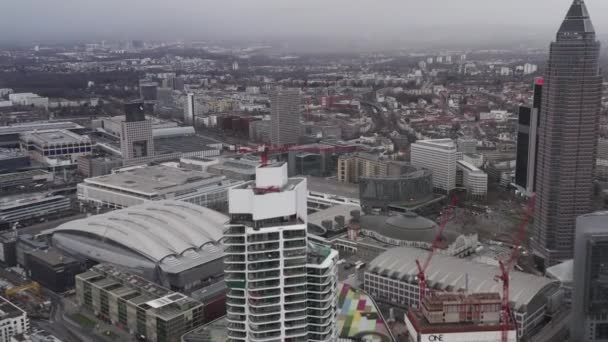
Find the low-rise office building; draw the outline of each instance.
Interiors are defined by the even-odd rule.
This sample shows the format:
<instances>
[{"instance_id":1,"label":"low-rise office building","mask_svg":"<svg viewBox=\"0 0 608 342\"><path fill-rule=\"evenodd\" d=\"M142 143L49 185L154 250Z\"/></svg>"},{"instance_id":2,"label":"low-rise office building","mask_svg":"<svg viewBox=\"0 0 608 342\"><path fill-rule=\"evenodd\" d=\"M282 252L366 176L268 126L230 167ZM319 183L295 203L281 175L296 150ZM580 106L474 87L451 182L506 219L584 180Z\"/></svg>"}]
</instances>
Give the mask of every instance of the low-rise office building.
<instances>
[{"instance_id":1,"label":"low-rise office building","mask_svg":"<svg viewBox=\"0 0 608 342\"><path fill-rule=\"evenodd\" d=\"M80 135L67 130L50 130L48 131L37 131L21 134L21 150L27 153L31 159L35 160L51 167L76 165L79 157L92 154L92 142L88 136Z\"/></svg>"},{"instance_id":2,"label":"low-rise office building","mask_svg":"<svg viewBox=\"0 0 608 342\"><path fill-rule=\"evenodd\" d=\"M0 190L5 190L21 186L36 184L43 184L47 182L51 182L54 180L54 176L52 173L42 170L38 170L37 169L33 170L13 173L0 174Z\"/></svg>"},{"instance_id":3,"label":"low-rise office building","mask_svg":"<svg viewBox=\"0 0 608 342\"><path fill-rule=\"evenodd\" d=\"M53 130L67 130L77 132L83 129L83 127L75 123L66 121L59 121L57 122L48 121L44 122L40 122L16 124L0 127L0 147L18 147L20 144L20 135L31 132Z\"/></svg>"},{"instance_id":4,"label":"low-rise office building","mask_svg":"<svg viewBox=\"0 0 608 342\"><path fill-rule=\"evenodd\" d=\"M146 341L157 342L168 342L179 341L183 334L203 324L204 305L197 301L180 293L174 292L134 275L124 272L107 264L100 264L83 273L76 276L76 295L78 304L93 310L96 314L106 318L114 324L124 328L134 335L143 336Z\"/></svg>"},{"instance_id":5,"label":"low-rise office building","mask_svg":"<svg viewBox=\"0 0 608 342\"><path fill-rule=\"evenodd\" d=\"M26 168L30 167L30 159L28 155L20 151L9 149L0 149L0 173L13 172Z\"/></svg>"},{"instance_id":6,"label":"low-rise office building","mask_svg":"<svg viewBox=\"0 0 608 342\"><path fill-rule=\"evenodd\" d=\"M101 207L124 208L152 201L168 199L182 201L218 210L225 210L227 206L229 188L239 183L229 180L224 177L196 171L160 165L141 168L131 168L126 171L119 171L113 174L86 179L83 183L77 184L77 192L79 201Z\"/></svg>"},{"instance_id":7,"label":"low-rise office building","mask_svg":"<svg viewBox=\"0 0 608 342\"><path fill-rule=\"evenodd\" d=\"M73 289L75 284L75 276L80 273L86 270L84 264L60 251L56 248L52 247L44 250L35 250L26 252L25 257L27 268L27 273L30 279L57 293L61 293Z\"/></svg>"},{"instance_id":8,"label":"low-rise office building","mask_svg":"<svg viewBox=\"0 0 608 342\"><path fill-rule=\"evenodd\" d=\"M36 94L32 93L14 93L9 95L9 101L11 101L12 105L17 106L30 106L37 107L48 108L49 104L49 97L42 97Z\"/></svg>"},{"instance_id":9,"label":"low-rise office building","mask_svg":"<svg viewBox=\"0 0 608 342\"><path fill-rule=\"evenodd\" d=\"M408 166L406 164L397 162L386 159L379 156L368 153L354 153L356 154L343 155L338 158L338 170L337 177L339 182L354 183L359 183L361 178L366 177L375 177L400 176L403 172L403 168Z\"/></svg>"},{"instance_id":10,"label":"low-rise office building","mask_svg":"<svg viewBox=\"0 0 608 342\"><path fill-rule=\"evenodd\" d=\"M96 177L106 175L112 173L113 169L120 168L123 164L122 159L119 158L106 156L106 157L83 156L79 158L78 163L78 170L80 174L88 178L92 177Z\"/></svg>"},{"instance_id":11,"label":"low-rise office building","mask_svg":"<svg viewBox=\"0 0 608 342\"><path fill-rule=\"evenodd\" d=\"M71 202L70 198L58 195L48 197L20 199L6 202L0 202L0 222L6 222L11 223L20 222L37 218L47 218L50 216L65 212L71 209Z\"/></svg>"}]
</instances>

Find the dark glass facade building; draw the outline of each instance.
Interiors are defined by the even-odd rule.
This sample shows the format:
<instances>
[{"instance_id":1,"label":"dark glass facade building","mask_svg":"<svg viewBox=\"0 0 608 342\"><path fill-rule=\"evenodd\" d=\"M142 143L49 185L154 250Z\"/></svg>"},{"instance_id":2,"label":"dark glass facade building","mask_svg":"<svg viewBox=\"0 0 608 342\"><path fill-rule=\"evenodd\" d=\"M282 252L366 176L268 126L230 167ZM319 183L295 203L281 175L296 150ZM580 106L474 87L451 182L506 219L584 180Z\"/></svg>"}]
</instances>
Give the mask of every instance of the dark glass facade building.
<instances>
[{"instance_id":1,"label":"dark glass facade building","mask_svg":"<svg viewBox=\"0 0 608 342\"><path fill-rule=\"evenodd\" d=\"M589 341L594 342L608 341L608 212L600 212L582 216L577 219L577 230L575 246L573 285L571 339L573 341Z\"/></svg>"},{"instance_id":2,"label":"dark glass facade building","mask_svg":"<svg viewBox=\"0 0 608 342\"><path fill-rule=\"evenodd\" d=\"M390 206L406 207L419 205L433 198L433 187L432 174L430 170L419 168L409 167L409 170L398 176L389 176L363 177L359 179L360 198L362 210L366 213L370 213L377 209L383 212L387 212Z\"/></svg>"},{"instance_id":3,"label":"dark glass facade building","mask_svg":"<svg viewBox=\"0 0 608 342\"><path fill-rule=\"evenodd\" d=\"M534 93L532 105L527 106L521 106L519 110L517 146L516 167L516 173L515 178L516 184L531 195L536 189L536 180L535 176L537 168L536 162L538 151L538 131L539 117L542 99L542 88L544 84L544 79L536 78L534 86Z\"/></svg>"},{"instance_id":4,"label":"dark glass facade building","mask_svg":"<svg viewBox=\"0 0 608 342\"><path fill-rule=\"evenodd\" d=\"M591 212L593 189L593 179L597 152L598 128L602 90L602 81L598 63L600 47L584 1L574 0L557 34L556 42L551 43L549 60L544 80L539 129L536 192L537 192L534 228L531 238L531 245L542 266L549 266L573 257L575 224L576 217Z\"/></svg>"}]
</instances>

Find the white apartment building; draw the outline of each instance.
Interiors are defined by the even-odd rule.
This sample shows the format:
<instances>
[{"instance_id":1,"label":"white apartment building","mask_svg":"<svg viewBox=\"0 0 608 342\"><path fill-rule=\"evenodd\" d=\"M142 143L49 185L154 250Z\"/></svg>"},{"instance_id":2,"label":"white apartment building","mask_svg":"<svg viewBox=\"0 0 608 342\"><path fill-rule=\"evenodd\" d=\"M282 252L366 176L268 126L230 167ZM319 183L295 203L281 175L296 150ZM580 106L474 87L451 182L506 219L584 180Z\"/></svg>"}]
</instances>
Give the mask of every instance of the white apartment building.
<instances>
[{"instance_id":1,"label":"white apartment building","mask_svg":"<svg viewBox=\"0 0 608 342\"><path fill-rule=\"evenodd\" d=\"M411 163L413 166L426 168L432 171L433 183L436 190L443 192L448 192L452 190L456 187L456 163L458 159L458 154L456 145L452 139L436 139L434 140L425 140L419 141L411 145Z\"/></svg>"},{"instance_id":2,"label":"white apartment building","mask_svg":"<svg viewBox=\"0 0 608 342\"><path fill-rule=\"evenodd\" d=\"M307 240L307 191L306 178L287 178L287 164L279 163L256 168L256 182L249 182L229 190L229 206L230 220L225 229L225 277L228 289L227 302L228 341L245 341L249 342L264 341L335 341L337 337L336 323L337 317L337 251Z\"/></svg>"},{"instance_id":3,"label":"white apartment building","mask_svg":"<svg viewBox=\"0 0 608 342\"><path fill-rule=\"evenodd\" d=\"M48 108L49 104L49 98L40 96L36 94L32 93L14 93L9 95L9 100L13 105L30 106Z\"/></svg>"},{"instance_id":4,"label":"white apartment building","mask_svg":"<svg viewBox=\"0 0 608 342\"><path fill-rule=\"evenodd\" d=\"M466 188L468 196L475 198L484 198L487 196L488 180L488 175L483 171L474 165L468 162L460 159L457 163L457 171L460 175L461 172L462 181L460 185Z\"/></svg>"},{"instance_id":5,"label":"white apartment building","mask_svg":"<svg viewBox=\"0 0 608 342\"><path fill-rule=\"evenodd\" d=\"M12 337L18 334L22 334L28 331L30 327L28 318L26 312L21 309L3 297L0 297L0 342L10 342Z\"/></svg>"}]
</instances>

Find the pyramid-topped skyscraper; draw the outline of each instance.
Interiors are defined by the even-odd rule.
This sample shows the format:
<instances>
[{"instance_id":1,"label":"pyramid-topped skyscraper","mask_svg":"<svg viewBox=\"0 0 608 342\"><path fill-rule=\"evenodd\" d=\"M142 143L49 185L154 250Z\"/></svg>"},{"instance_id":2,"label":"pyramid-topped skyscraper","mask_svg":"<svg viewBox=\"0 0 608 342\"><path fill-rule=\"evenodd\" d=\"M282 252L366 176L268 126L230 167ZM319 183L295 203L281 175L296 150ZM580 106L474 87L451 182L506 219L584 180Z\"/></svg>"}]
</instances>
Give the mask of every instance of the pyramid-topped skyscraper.
<instances>
[{"instance_id":1,"label":"pyramid-topped skyscraper","mask_svg":"<svg viewBox=\"0 0 608 342\"><path fill-rule=\"evenodd\" d=\"M588 213L592 210L593 182L597 151L597 141L601 99L602 81L598 64L600 48L588 11L583 0L574 0L557 34L556 40L551 44L543 91L540 120L538 131L539 137L537 179L537 192L534 229L531 238L531 245L536 255L546 267L573 257L573 252L576 216Z\"/></svg>"}]
</instances>

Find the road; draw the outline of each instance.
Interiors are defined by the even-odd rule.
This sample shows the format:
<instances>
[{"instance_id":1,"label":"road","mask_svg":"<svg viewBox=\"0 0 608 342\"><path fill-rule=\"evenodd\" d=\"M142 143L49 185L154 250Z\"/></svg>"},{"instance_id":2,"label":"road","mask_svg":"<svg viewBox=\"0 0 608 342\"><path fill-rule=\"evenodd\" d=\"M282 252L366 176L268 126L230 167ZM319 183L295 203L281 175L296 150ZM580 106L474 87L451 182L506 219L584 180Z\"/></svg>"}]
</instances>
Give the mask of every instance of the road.
<instances>
[{"instance_id":1,"label":"road","mask_svg":"<svg viewBox=\"0 0 608 342\"><path fill-rule=\"evenodd\" d=\"M529 341L538 342L555 342L559 341L561 342L566 341L566 337L568 325L573 316L569 310L567 311L562 311L555 317L536 334L529 338Z\"/></svg>"}]
</instances>

